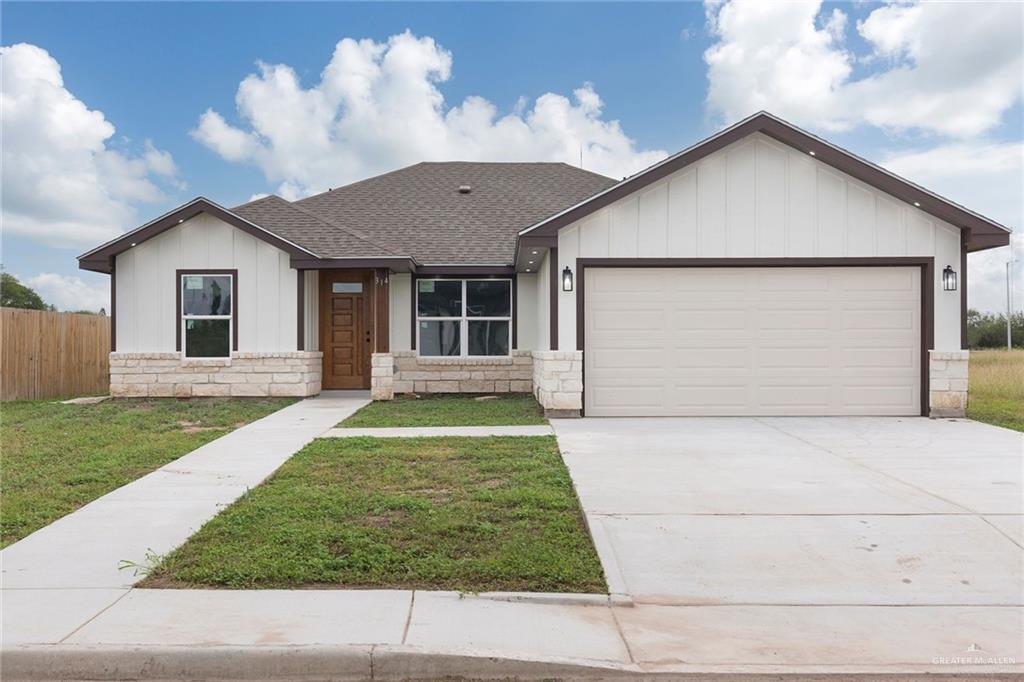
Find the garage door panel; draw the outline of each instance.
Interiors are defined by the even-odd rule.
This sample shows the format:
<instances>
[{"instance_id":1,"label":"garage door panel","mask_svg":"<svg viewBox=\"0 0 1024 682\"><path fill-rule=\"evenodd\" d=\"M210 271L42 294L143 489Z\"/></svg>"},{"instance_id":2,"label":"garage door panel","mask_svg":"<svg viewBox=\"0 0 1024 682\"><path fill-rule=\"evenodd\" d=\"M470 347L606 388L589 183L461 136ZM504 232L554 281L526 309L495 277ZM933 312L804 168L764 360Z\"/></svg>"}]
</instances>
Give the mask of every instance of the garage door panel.
<instances>
[{"instance_id":1,"label":"garage door panel","mask_svg":"<svg viewBox=\"0 0 1024 682\"><path fill-rule=\"evenodd\" d=\"M859 348L845 347L841 357L842 367L862 369L871 368L880 368L889 369L896 368L915 369L916 353L907 348Z\"/></svg>"},{"instance_id":2,"label":"garage door panel","mask_svg":"<svg viewBox=\"0 0 1024 682\"><path fill-rule=\"evenodd\" d=\"M860 331L875 330L902 330L913 331L917 325L917 316L912 313L908 314L908 310L862 309L847 310L842 311L841 325L843 329Z\"/></svg>"},{"instance_id":3,"label":"garage door panel","mask_svg":"<svg viewBox=\"0 0 1024 682\"><path fill-rule=\"evenodd\" d=\"M826 369L831 365L831 349L827 347L785 346L780 346L773 348L759 348L755 359L757 365L764 368L783 369L815 368Z\"/></svg>"},{"instance_id":4,"label":"garage door panel","mask_svg":"<svg viewBox=\"0 0 1024 682\"><path fill-rule=\"evenodd\" d=\"M662 371L667 364L667 360L661 348L646 348L638 347L624 351L620 348L608 349L592 349L592 367L597 370L604 370L607 378L616 378L616 372L623 374L631 370L646 368Z\"/></svg>"},{"instance_id":5,"label":"garage door panel","mask_svg":"<svg viewBox=\"0 0 1024 682\"><path fill-rule=\"evenodd\" d=\"M918 414L920 409L920 285L918 268L828 268L672 268L586 270L585 407L588 415L759 415ZM661 293L637 302L643 309L638 312L623 308L622 287L630 288L630 273L642 273L645 286ZM605 273L614 273L613 282L605 280Z\"/></svg>"},{"instance_id":6,"label":"garage door panel","mask_svg":"<svg viewBox=\"0 0 1024 682\"><path fill-rule=\"evenodd\" d=\"M817 293L828 289L829 274L825 271L818 271L807 269L798 272L790 269L778 270L765 270L756 271L757 285L761 291L767 291L802 293L813 292Z\"/></svg>"},{"instance_id":7,"label":"garage door panel","mask_svg":"<svg viewBox=\"0 0 1024 682\"><path fill-rule=\"evenodd\" d=\"M672 353L669 362L662 366L685 369L746 368L748 363L746 349L742 347L730 348L718 348L702 346L696 346L688 348L677 347L679 352Z\"/></svg>"},{"instance_id":8,"label":"garage door panel","mask_svg":"<svg viewBox=\"0 0 1024 682\"><path fill-rule=\"evenodd\" d=\"M661 318L672 330L706 333L718 330L735 330L744 329L747 325L749 317L746 309L710 310L705 310L690 308L677 308L667 316L662 313Z\"/></svg>"}]
</instances>

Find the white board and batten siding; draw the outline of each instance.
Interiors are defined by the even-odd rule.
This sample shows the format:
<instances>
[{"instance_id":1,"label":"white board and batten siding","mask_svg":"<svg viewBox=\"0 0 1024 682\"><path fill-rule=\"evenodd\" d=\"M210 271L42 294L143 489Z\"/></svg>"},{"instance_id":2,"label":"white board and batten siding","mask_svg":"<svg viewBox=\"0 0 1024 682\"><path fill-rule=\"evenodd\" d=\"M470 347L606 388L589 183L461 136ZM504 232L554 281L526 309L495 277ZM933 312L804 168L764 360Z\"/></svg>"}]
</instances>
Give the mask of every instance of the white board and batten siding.
<instances>
[{"instance_id":1,"label":"white board and batten siding","mask_svg":"<svg viewBox=\"0 0 1024 682\"><path fill-rule=\"evenodd\" d=\"M559 273L566 265L576 270L576 258L810 258L934 256L935 262L933 287L935 311L934 345L937 350L960 349L960 292L943 292L940 273L947 263L960 270L960 230L773 139L757 133L739 141L561 230L558 239ZM576 349L576 292L559 292L559 347Z\"/></svg>"},{"instance_id":2,"label":"white board and batten siding","mask_svg":"<svg viewBox=\"0 0 1024 682\"><path fill-rule=\"evenodd\" d=\"M118 255L115 264L117 350L121 352L174 352L178 324L176 271L180 269L238 269L238 350L258 352L295 351L297 339L297 278L287 253L204 212ZM306 314L308 339L310 321L315 319L307 306Z\"/></svg>"}]
</instances>

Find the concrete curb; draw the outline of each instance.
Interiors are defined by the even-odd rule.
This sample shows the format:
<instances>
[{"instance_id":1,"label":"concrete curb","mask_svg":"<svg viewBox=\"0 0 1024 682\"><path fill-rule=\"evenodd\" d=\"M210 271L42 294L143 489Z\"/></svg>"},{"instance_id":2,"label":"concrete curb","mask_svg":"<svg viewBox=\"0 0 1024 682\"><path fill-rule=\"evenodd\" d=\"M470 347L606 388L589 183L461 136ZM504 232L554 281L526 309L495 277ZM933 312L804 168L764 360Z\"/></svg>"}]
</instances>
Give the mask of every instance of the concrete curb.
<instances>
[{"instance_id":1,"label":"concrete curb","mask_svg":"<svg viewBox=\"0 0 1024 682\"><path fill-rule=\"evenodd\" d=\"M434 651L409 646L385 645L288 646L227 647L169 647L149 648L124 646L30 645L0 650L4 681L81 680L112 682L116 680L144 680L148 682L179 680L285 680L306 682L364 680L510 679L525 680L713 680L717 682L750 682L754 680L799 680L803 682L859 682L923 680L1021 680L1024 674L1012 666L992 666L936 668L892 667L808 665L681 665L648 667L607 661L549 658L528 659L482 652Z\"/></svg>"},{"instance_id":2,"label":"concrete curb","mask_svg":"<svg viewBox=\"0 0 1024 682\"><path fill-rule=\"evenodd\" d=\"M565 659L529 659L482 653L438 652L403 646L386 645L235 647L144 647L61 645L52 646L32 645L6 649L0 652L4 681L80 680L101 681L132 680L163 681L182 680L300 680L304 682L350 680L435 680L441 678L497 678L538 679L563 678L581 679L634 678L640 671L637 666L612 662Z\"/></svg>"}]
</instances>

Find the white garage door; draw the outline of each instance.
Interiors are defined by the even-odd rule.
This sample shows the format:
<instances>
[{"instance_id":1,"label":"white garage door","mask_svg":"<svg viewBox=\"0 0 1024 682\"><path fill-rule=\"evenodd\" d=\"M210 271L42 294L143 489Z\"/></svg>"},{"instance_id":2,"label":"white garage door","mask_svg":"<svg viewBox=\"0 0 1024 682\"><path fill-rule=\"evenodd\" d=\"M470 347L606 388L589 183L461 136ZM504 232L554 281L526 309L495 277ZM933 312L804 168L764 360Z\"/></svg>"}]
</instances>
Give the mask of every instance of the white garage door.
<instances>
[{"instance_id":1,"label":"white garage door","mask_svg":"<svg viewBox=\"0 0 1024 682\"><path fill-rule=\"evenodd\" d=\"M921 329L920 269L895 267L816 267L812 268L589 268L585 270L584 364L585 411L588 416L725 415L920 415Z\"/></svg>"}]
</instances>

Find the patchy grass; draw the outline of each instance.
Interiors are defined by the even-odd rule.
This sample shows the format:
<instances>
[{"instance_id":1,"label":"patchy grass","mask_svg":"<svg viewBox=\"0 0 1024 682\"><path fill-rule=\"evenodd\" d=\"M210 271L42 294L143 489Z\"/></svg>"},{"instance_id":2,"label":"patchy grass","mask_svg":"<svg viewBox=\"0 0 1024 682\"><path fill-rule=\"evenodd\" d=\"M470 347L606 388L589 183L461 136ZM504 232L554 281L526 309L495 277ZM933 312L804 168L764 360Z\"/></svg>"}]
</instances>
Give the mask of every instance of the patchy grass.
<instances>
[{"instance_id":1,"label":"patchy grass","mask_svg":"<svg viewBox=\"0 0 1024 682\"><path fill-rule=\"evenodd\" d=\"M459 426L529 425L547 424L542 409L531 394L499 394L479 401L480 396L461 394L429 394L418 397L401 394L396 396L394 400L374 402L361 409L342 422L339 426L349 428Z\"/></svg>"},{"instance_id":2,"label":"patchy grass","mask_svg":"<svg viewBox=\"0 0 1024 682\"><path fill-rule=\"evenodd\" d=\"M975 350L970 352L969 371L969 397L967 414L969 418L1007 428L1024 431L1024 350Z\"/></svg>"},{"instance_id":3,"label":"patchy grass","mask_svg":"<svg viewBox=\"0 0 1024 682\"><path fill-rule=\"evenodd\" d=\"M6 546L103 495L244 424L264 416L291 403L292 399L230 399L162 400L115 400L93 405L64 405L51 401L25 401L4 403L0 408L0 436L3 514L0 518L0 546Z\"/></svg>"},{"instance_id":4,"label":"patchy grass","mask_svg":"<svg viewBox=\"0 0 1024 682\"><path fill-rule=\"evenodd\" d=\"M553 437L445 438L393 439L353 438L316 440L285 463L267 482L256 488L202 527L187 543L166 557L142 585L151 587L298 588L412 588L472 591L506 590L519 591L606 592L602 570L588 534L569 477Z\"/></svg>"}]
</instances>

